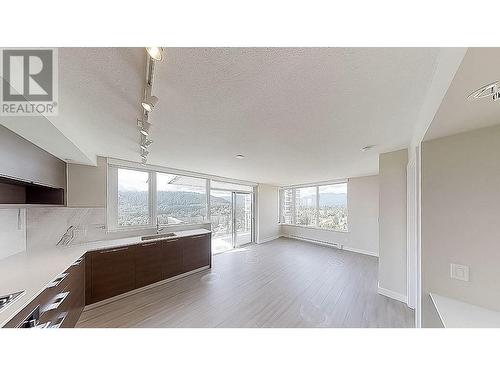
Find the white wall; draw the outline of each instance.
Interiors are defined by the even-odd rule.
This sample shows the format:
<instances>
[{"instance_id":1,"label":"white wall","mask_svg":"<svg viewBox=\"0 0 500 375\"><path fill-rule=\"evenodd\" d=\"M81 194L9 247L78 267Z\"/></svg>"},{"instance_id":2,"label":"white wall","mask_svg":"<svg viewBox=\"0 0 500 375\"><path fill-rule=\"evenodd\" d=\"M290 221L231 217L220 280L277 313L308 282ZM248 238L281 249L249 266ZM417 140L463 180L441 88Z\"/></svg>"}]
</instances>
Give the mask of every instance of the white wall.
<instances>
[{"instance_id":1,"label":"white wall","mask_svg":"<svg viewBox=\"0 0 500 375\"><path fill-rule=\"evenodd\" d=\"M407 246L406 237L407 229L406 225L407 219L406 212L407 208L406 171L408 159L408 151L406 149L382 154L379 157L379 186L380 190L379 199L379 292L400 300L405 301L407 292Z\"/></svg>"},{"instance_id":2,"label":"white wall","mask_svg":"<svg viewBox=\"0 0 500 375\"><path fill-rule=\"evenodd\" d=\"M72 164L67 164L67 207L106 207L106 184L107 166L106 159L102 157L97 157L97 166L91 166Z\"/></svg>"},{"instance_id":3,"label":"white wall","mask_svg":"<svg viewBox=\"0 0 500 375\"><path fill-rule=\"evenodd\" d=\"M379 186L378 176L369 176L365 177L350 178L347 185L348 193L347 203L348 207L348 233L313 228L309 228L287 225L282 225L282 233L286 236L312 240L334 244L347 250L354 251L377 256L379 252L378 214Z\"/></svg>"},{"instance_id":4,"label":"white wall","mask_svg":"<svg viewBox=\"0 0 500 375\"><path fill-rule=\"evenodd\" d=\"M10 209L0 209L0 260L18 253L26 251L26 209L22 208L14 208Z\"/></svg>"},{"instance_id":5,"label":"white wall","mask_svg":"<svg viewBox=\"0 0 500 375\"><path fill-rule=\"evenodd\" d=\"M278 187L269 185L259 184L257 192L257 210L256 214L257 218L257 243L262 243L276 238L280 236L280 227L278 222L279 218Z\"/></svg>"},{"instance_id":6,"label":"white wall","mask_svg":"<svg viewBox=\"0 0 500 375\"><path fill-rule=\"evenodd\" d=\"M500 140L500 125L424 142L422 146L422 318L424 327L434 326L435 315L427 293L432 292L495 310L500 310ZM450 262L470 266L470 282L465 282L450 278Z\"/></svg>"}]
</instances>

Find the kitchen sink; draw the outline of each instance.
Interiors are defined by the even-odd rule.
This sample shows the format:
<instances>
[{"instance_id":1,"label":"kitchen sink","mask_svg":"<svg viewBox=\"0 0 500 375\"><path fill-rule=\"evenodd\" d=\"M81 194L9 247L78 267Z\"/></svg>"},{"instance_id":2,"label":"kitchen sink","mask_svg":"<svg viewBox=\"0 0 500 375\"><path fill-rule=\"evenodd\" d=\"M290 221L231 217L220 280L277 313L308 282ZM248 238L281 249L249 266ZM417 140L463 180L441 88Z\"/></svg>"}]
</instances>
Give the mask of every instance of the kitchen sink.
<instances>
[{"instance_id":1,"label":"kitchen sink","mask_svg":"<svg viewBox=\"0 0 500 375\"><path fill-rule=\"evenodd\" d=\"M175 233L171 232L172 233L166 233L153 235L143 236L141 238L142 241L157 239L167 238L176 236Z\"/></svg>"}]
</instances>

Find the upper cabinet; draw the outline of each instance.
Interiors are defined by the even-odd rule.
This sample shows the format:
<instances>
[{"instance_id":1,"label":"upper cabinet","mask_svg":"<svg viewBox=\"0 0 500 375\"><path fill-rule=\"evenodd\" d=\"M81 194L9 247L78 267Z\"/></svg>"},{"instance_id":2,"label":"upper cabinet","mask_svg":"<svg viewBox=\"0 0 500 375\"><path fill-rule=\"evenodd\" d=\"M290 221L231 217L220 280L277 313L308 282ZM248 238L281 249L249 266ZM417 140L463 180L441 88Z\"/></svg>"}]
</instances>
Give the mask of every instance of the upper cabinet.
<instances>
[{"instance_id":1,"label":"upper cabinet","mask_svg":"<svg viewBox=\"0 0 500 375\"><path fill-rule=\"evenodd\" d=\"M0 204L48 204L63 205L65 201L66 179L66 163L50 154L26 140L15 133L0 125Z\"/></svg>"}]
</instances>

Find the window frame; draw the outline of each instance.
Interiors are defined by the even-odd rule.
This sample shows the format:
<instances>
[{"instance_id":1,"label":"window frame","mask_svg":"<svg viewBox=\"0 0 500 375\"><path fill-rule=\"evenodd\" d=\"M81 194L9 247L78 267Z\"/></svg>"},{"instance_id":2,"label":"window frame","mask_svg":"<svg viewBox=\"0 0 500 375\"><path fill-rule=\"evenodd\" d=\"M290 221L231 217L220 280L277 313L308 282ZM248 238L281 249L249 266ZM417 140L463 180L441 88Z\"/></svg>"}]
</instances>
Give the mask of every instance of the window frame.
<instances>
[{"instance_id":1,"label":"window frame","mask_svg":"<svg viewBox=\"0 0 500 375\"><path fill-rule=\"evenodd\" d=\"M223 182L238 185L245 187L241 192L251 193L254 201L253 217L255 229L256 189L257 184L249 181L236 180L210 175L157 166L143 165L133 162L117 159L107 158L106 189L106 228L107 232L118 232L143 230L156 228L156 220L158 212L157 205L157 174L160 173L172 174L185 177L199 178L205 180L206 194L205 207L206 205L206 221L198 223L160 224L160 228L173 228L195 226L211 224L210 211L210 201L211 181ZM149 194L148 199L150 221L150 225L122 226L118 226L118 169L126 169L150 173L150 177L148 190Z\"/></svg>"},{"instance_id":2,"label":"window frame","mask_svg":"<svg viewBox=\"0 0 500 375\"><path fill-rule=\"evenodd\" d=\"M348 206L349 196L348 189L349 180L342 180L340 181L335 181L312 184L281 187L280 186L278 195L279 199L279 224L283 225L327 231L331 231L339 233L349 233L349 219ZM320 195L319 188L323 186L339 185L340 184L346 184L346 194L347 228L345 231L331 228L325 228L320 226L319 215ZM296 191L301 188L307 188L314 187L316 188L316 206L315 225L311 226L299 224L296 223L297 214L296 209ZM292 201L291 208L292 214L291 223L286 223L284 216L284 204L285 190L292 190Z\"/></svg>"}]
</instances>

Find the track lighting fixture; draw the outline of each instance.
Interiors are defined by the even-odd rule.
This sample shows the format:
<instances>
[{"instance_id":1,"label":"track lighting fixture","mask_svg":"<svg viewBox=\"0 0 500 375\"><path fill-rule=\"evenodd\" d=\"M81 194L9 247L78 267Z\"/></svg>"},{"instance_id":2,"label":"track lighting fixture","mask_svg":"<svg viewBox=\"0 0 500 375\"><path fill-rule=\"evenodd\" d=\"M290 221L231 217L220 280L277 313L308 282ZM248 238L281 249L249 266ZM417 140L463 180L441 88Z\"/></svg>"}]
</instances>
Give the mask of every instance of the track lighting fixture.
<instances>
[{"instance_id":1,"label":"track lighting fixture","mask_svg":"<svg viewBox=\"0 0 500 375\"><path fill-rule=\"evenodd\" d=\"M145 138L143 141L142 140L140 145L141 149L147 150L146 149L154 142L151 140L147 139L144 137Z\"/></svg>"},{"instance_id":2,"label":"track lighting fixture","mask_svg":"<svg viewBox=\"0 0 500 375\"><path fill-rule=\"evenodd\" d=\"M151 58L157 61L162 61L163 57L164 49L163 47L147 47L146 49L148 53Z\"/></svg>"},{"instance_id":3,"label":"track lighting fixture","mask_svg":"<svg viewBox=\"0 0 500 375\"><path fill-rule=\"evenodd\" d=\"M158 102L158 98L155 96L149 96L142 101L142 106L146 111L150 112L153 110L155 106Z\"/></svg>"},{"instance_id":4,"label":"track lighting fixture","mask_svg":"<svg viewBox=\"0 0 500 375\"><path fill-rule=\"evenodd\" d=\"M146 70L144 91L143 98L141 102L142 110L142 118L137 120L137 124L140 132L140 155L142 164L146 164L149 152L148 148L154 142L149 139L151 124L149 121L150 116L150 112L154 109L158 102L158 98L152 94L154 80L155 66L156 61L162 61L164 56L164 47L147 47L146 49L147 53Z\"/></svg>"},{"instance_id":5,"label":"track lighting fixture","mask_svg":"<svg viewBox=\"0 0 500 375\"><path fill-rule=\"evenodd\" d=\"M143 136L148 137L151 126L151 125L149 122L145 121L138 121L139 129L140 127L140 132Z\"/></svg>"}]
</instances>

